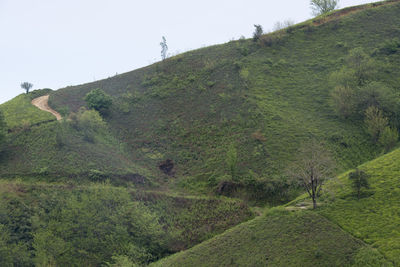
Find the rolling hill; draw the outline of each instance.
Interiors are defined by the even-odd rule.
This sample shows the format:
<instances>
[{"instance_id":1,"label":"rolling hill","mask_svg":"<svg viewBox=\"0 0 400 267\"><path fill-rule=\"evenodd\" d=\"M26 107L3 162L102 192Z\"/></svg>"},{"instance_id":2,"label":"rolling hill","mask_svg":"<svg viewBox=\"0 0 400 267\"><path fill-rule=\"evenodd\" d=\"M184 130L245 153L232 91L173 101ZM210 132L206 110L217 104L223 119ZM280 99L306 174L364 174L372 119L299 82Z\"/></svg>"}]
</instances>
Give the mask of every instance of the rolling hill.
<instances>
[{"instance_id":1,"label":"rolling hill","mask_svg":"<svg viewBox=\"0 0 400 267\"><path fill-rule=\"evenodd\" d=\"M345 67L354 48L362 51L376 66L370 80L390 89L391 126L399 128L400 92L400 0L391 0L335 11L302 23L264 35L258 40L242 39L181 54L143 68L91 83L56 90L44 89L21 95L1 105L8 131L6 144L0 154L0 266L19 266L125 266L153 264L157 266L297 266L301 265L330 266L398 266L400 237L398 229L399 185L397 164L400 159L400 149L384 155L384 148L368 134L362 113L345 119L336 113L332 101L332 77ZM340 175L326 184L319 208L315 211L302 209L295 205L307 201L300 188L287 177L286 167L295 159L299 145L311 139L323 142L335 158ZM371 188L358 201L351 190L347 177L349 171L358 166L370 175ZM84 99L87 94L98 87L113 98L109 112L102 114L88 108ZM31 105L31 99L48 94L50 106L65 117L57 122L54 116ZM373 100L382 101L379 94Z\"/></svg>"}]
</instances>

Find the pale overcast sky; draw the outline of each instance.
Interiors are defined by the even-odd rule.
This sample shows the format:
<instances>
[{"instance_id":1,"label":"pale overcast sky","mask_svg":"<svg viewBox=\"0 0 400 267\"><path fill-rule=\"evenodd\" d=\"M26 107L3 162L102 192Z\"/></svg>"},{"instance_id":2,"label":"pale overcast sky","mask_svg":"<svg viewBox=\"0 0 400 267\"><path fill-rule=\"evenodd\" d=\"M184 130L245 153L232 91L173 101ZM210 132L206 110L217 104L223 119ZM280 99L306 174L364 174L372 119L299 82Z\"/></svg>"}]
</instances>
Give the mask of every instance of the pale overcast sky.
<instances>
[{"instance_id":1,"label":"pale overcast sky","mask_svg":"<svg viewBox=\"0 0 400 267\"><path fill-rule=\"evenodd\" d=\"M242 36L250 38L254 28L253 24L261 24L265 31L271 30L276 22L290 19L298 23L312 17L308 0L204 0L200 1L180 0L161 1L157 0L138 1L134 0L0 0L0 104L23 92L20 88L20 82L28 81L34 84L33 89L48 88L56 89L70 85L80 84L101 79L148 65L160 59L160 38L165 35L170 53L182 52L214 44L224 43ZM345 7L374 1L352 0L342 0L339 7Z\"/></svg>"}]
</instances>

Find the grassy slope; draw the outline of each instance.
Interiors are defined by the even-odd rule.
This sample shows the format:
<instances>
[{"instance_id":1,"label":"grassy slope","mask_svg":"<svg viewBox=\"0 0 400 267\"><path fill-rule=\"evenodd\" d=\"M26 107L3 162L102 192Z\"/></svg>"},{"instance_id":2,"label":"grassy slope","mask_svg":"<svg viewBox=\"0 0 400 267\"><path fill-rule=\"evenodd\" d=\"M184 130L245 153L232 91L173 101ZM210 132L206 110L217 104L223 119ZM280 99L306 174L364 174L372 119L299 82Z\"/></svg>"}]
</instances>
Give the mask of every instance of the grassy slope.
<instances>
[{"instance_id":1,"label":"grassy slope","mask_svg":"<svg viewBox=\"0 0 400 267\"><path fill-rule=\"evenodd\" d=\"M27 127L30 125L48 121L55 120L55 117L49 113L41 110L32 105L31 102L32 99L30 95L20 94L20 95L9 101L1 105L0 104L0 108L3 113L5 117L5 120L9 129L13 129L17 127Z\"/></svg>"},{"instance_id":2,"label":"grassy slope","mask_svg":"<svg viewBox=\"0 0 400 267\"><path fill-rule=\"evenodd\" d=\"M344 266L348 264L356 266L385 266L400 266L400 234L399 230L400 220L400 215L398 211L400 203L400 170L399 166L400 158L400 148L390 153L358 167L370 175L370 189L364 191L359 201L349 185L348 172L341 175L326 186L320 207L317 212L306 211L269 213L265 216L240 225L224 233L189 250L174 255L157 262L154 266L229 266L233 265L246 266L262 266L266 265L263 259L269 254L268 266L297 266L301 265L334 266ZM364 245L351 236L363 241L371 247ZM314 224L312 228L310 222Z\"/></svg>"},{"instance_id":3,"label":"grassy slope","mask_svg":"<svg viewBox=\"0 0 400 267\"><path fill-rule=\"evenodd\" d=\"M346 266L357 263L357 259L361 253L371 254L370 262L384 264L385 260L377 252L355 239L321 216L312 212L290 212L283 210L268 211L265 215L231 229L224 233L191 249L163 259L151 266Z\"/></svg>"},{"instance_id":4,"label":"grassy slope","mask_svg":"<svg viewBox=\"0 0 400 267\"><path fill-rule=\"evenodd\" d=\"M142 169L133 163L124 153L118 142L106 131L97 134L95 142L93 143L85 141L82 133L58 122L50 122L15 132L9 136L9 141L4 153L1 154L0 161L0 174L7 177L20 176L29 176L36 175L55 178L58 177L73 177L86 176L91 171L96 170L101 171L109 176L113 176L135 174L151 177L146 170ZM57 140L57 135L62 135L62 141Z\"/></svg>"},{"instance_id":5,"label":"grassy slope","mask_svg":"<svg viewBox=\"0 0 400 267\"><path fill-rule=\"evenodd\" d=\"M348 172L338 177L340 178L330 185L329 191L335 192L333 200L328 197L325 205L321 208L320 212L330 220L336 223L345 230L376 248L381 252L389 259L400 265L400 230L399 232L400 218L399 208L400 206L400 170L399 166L400 160L400 150L396 150L377 159L362 165L359 168L366 171L370 176L371 189L366 191L363 197L358 201L350 187L348 179Z\"/></svg>"},{"instance_id":6,"label":"grassy slope","mask_svg":"<svg viewBox=\"0 0 400 267\"><path fill-rule=\"evenodd\" d=\"M360 46L370 53L386 40L394 38L400 31L400 4L397 2L352 13L318 26L312 21L274 35L275 43L270 46L259 46L248 40L242 40L189 52L166 60L148 67L92 83L58 90L51 97L51 103L56 110L68 106L72 111L85 104L82 99L87 92L98 87L113 95L115 106L108 121L119 138L127 144L133 159L158 175L157 164L168 158L174 160L179 184L195 191L208 186L215 186L219 179L229 172L224 162L227 149L233 143L239 150L239 169L247 176L250 170L253 176L270 178L281 175L281 170L291 159L299 143L312 136L327 141L329 146L335 151L339 164L345 170L373 158L376 154L376 149L364 132L361 121L344 122L335 117L329 103L329 93L331 89L327 82L330 73L340 68L346 55L350 49ZM375 56L380 64L390 63L378 76L391 86L398 87L399 81L398 73L400 66L399 53L389 56Z\"/></svg>"}]
</instances>

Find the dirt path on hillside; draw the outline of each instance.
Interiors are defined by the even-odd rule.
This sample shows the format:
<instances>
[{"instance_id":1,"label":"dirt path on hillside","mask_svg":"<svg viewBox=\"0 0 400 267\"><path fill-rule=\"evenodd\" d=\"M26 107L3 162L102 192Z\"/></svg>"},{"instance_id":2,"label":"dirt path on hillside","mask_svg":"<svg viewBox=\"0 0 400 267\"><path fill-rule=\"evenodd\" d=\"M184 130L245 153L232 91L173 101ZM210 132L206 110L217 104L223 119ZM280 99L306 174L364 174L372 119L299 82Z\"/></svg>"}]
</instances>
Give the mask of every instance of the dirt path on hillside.
<instances>
[{"instance_id":1,"label":"dirt path on hillside","mask_svg":"<svg viewBox=\"0 0 400 267\"><path fill-rule=\"evenodd\" d=\"M45 95L34 99L30 102L35 106L42 110L52 113L57 119L57 120L61 120L62 118L60 114L56 111L49 107L48 103L49 95Z\"/></svg>"}]
</instances>

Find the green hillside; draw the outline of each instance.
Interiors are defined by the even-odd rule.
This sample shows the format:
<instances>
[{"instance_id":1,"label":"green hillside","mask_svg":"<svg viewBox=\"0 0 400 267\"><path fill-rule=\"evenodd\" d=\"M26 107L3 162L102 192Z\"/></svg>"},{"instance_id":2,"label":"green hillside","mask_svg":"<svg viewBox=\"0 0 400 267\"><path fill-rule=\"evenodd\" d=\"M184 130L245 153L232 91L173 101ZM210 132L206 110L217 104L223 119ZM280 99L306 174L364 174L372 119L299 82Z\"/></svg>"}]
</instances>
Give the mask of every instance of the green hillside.
<instances>
[{"instance_id":1,"label":"green hillside","mask_svg":"<svg viewBox=\"0 0 400 267\"><path fill-rule=\"evenodd\" d=\"M391 0L331 12L305 22L261 36L259 40L242 39L181 54L143 68L95 82L55 90L45 89L22 94L0 106L7 125L0 133L7 132L6 140L0 142L0 266L189 266L400 266L400 235L399 224L400 186L399 173L400 149L383 155L397 146L400 121L400 0ZM317 210L308 210L298 202L307 202L302 188L289 177L287 167L296 159L299 147L310 140L321 142L331 153L337 164L336 173L344 173L326 184ZM369 174L371 187L358 199L351 189L347 174L357 166ZM89 108L84 96L98 87L112 98L111 109L98 111ZM31 105L31 99L50 93L49 105L65 117L59 121L52 115ZM371 107L375 108L373 125L365 112ZM343 94L338 107L336 90Z\"/></svg>"},{"instance_id":2,"label":"green hillside","mask_svg":"<svg viewBox=\"0 0 400 267\"><path fill-rule=\"evenodd\" d=\"M262 37L262 41L258 43L248 40L233 41L229 43L188 52L144 68L92 83L60 89L51 95L50 104L57 110L67 107L72 112L85 105L83 98L91 89L100 88L113 96L114 102L111 113L106 119L116 137L124 143L135 162L152 171L155 176L162 174L157 166L167 158L174 162L176 178L169 182L172 188L182 188L195 192L215 191L221 183L232 178L225 160L230 147L235 146L238 153L237 171L240 178L232 183L234 193L221 192L251 199L267 198L283 202L290 197L290 192L279 196L268 190L270 183L285 189L281 171L293 157L298 145L311 137L325 141L333 152L342 171L351 168L375 157L382 150L372 143L365 131L362 119L342 120L335 115L331 106L329 76L343 66L345 59L353 48L360 47L378 63L380 69L374 78L393 88L399 88L400 53L382 54L375 51L400 33L399 2L394 0L381 5L368 5L356 10L338 11L338 15L318 18Z\"/></svg>"},{"instance_id":3,"label":"green hillside","mask_svg":"<svg viewBox=\"0 0 400 267\"><path fill-rule=\"evenodd\" d=\"M291 212L279 209L275 209L268 212L263 216L233 228L222 234L191 249L166 258L150 266L352 266L381 266L390 265L377 251L367 246L318 214L306 211ZM360 259L368 255L369 259L365 262ZM365 265L366 262L373 265Z\"/></svg>"},{"instance_id":4,"label":"green hillside","mask_svg":"<svg viewBox=\"0 0 400 267\"><path fill-rule=\"evenodd\" d=\"M400 171L399 167L400 157L400 150L396 150L391 153L383 156L377 159L362 165L359 168L367 172L370 176L371 189L367 190L359 201L351 189L348 178L348 173L343 174L333 183L329 185L329 191L335 192L333 199L327 196L326 203L321 209L320 213L331 221L337 224L346 231L376 248L389 259L396 263L396 267L400 265L400 233L399 229L400 219L399 209L400 199Z\"/></svg>"},{"instance_id":5,"label":"green hillside","mask_svg":"<svg viewBox=\"0 0 400 267\"><path fill-rule=\"evenodd\" d=\"M93 184L85 186L79 186L72 184L27 183L18 181L0 181L0 266L98 266L112 261L112 257L123 256L138 264L142 264L177 251L188 248L201 241L211 237L242 221L252 218L252 214L247 206L239 201L220 199L174 196L117 187L106 184Z\"/></svg>"},{"instance_id":6,"label":"green hillside","mask_svg":"<svg viewBox=\"0 0 400 267\"><path fill-rule=\"evenodd\" d=\"M400 196L399 192L400 184L400 170L398 166L400 161L400 148L392 152L360 166L369 176L370 189L364 190L359 200L350 185L347 172L330 181L324 190L320 207L317 211L309 211L292 207L272 209L263 216L237 226L214 238L185 251L166 258L154 264L156 266L299 266L299 263L310 266L400 266L400 234L399 230L400 216L399 212ZM310 201L303 196L294 201L290 205L300 202Z\"/></svg>"},{"instance_id":7,"label":"green hillside","mask_svg":"<svg viewBox=\"0 0 400 267\"><path fill-rule=\"evenodd\" d=\"M41 110L31 104L32 96L39 96L37 93L39 91L34 91L35 93L30 95L22 94L9 101L5 103L0 105L0 109L3 113L5 118L5 122L10 130L17 128L27 128L31 125L37 124L50 121L55 120L55 117L49 113Z\"/></svg>"}]
</instances>

